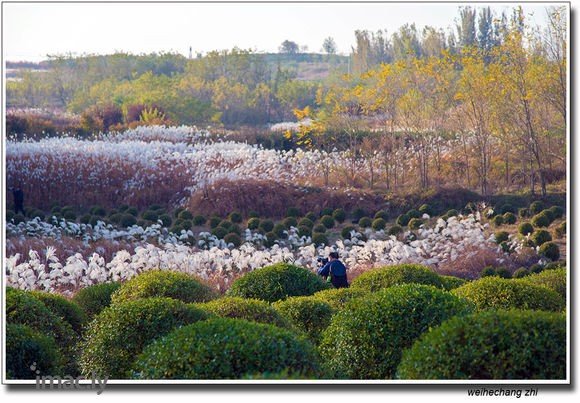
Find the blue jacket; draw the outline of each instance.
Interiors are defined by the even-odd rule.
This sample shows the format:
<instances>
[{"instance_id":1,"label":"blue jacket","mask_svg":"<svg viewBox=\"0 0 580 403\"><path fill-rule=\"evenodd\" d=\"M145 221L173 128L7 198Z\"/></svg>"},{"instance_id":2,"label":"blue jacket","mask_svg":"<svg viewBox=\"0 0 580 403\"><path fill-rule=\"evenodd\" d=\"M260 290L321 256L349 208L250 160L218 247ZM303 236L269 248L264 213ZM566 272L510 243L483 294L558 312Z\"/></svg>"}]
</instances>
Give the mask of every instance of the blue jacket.
<instances>
[{"instance_id":1,"label":"blue jacket","mask_svg":"<svg viewBox=\"0 0 580 403\"><path fill-rule=\"evenodd\" d=\"M340 276L346 276L346 268L344 264L339 260L332 260L327 263L322 267L318 271L318 275L325 276L325 277L331 274L334 276L342 277Z\"/></svg>"}]
</instances>

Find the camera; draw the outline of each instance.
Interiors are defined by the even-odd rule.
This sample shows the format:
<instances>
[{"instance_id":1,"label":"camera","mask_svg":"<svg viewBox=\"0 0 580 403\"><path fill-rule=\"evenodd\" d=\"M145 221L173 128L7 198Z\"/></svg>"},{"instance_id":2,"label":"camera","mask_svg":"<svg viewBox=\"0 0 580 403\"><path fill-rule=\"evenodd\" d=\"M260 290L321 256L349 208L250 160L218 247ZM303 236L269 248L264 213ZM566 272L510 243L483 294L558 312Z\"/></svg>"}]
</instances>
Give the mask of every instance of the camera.
<instances>
[{"instance_id":1,"label":"camera","mask_svg":"<svg viewBox=\"0 0 580 403\"><path fill-rule=\"evenodd\" d=\"M327 262L328 264L329 259L328 258L318 257L317 260L317 262L321 264L321 266L324 266Z\"/></svg>"}]
</instances>

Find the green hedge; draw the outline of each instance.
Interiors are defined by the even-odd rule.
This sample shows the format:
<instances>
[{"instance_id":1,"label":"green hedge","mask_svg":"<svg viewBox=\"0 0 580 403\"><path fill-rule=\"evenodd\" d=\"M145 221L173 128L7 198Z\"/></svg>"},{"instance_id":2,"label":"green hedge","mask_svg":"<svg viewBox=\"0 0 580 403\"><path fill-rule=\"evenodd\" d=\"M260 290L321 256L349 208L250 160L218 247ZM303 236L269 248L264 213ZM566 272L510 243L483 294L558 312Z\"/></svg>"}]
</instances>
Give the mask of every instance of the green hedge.
<instances>
[{"instance_id":1,"label":"green hedge","mask_svg":"<svg viewBox=\"0 0 580 403\"><path fill-rule=\"evenodd\" d=\"M238 319L244 319L250 321L275 325L284 328L292 328L291 324L281 313L267 302L262 300L236 297L224 297L198 305L199 307L212 313L217 316Z\"/></svg>"},{"instance_id":2,"label":"green hedge","mask_svg":"<svg viewBox=\"0 0 580 403\"><path fill-rule=\"evenodd\" d=\"M290 372L305 375L314 375L318 373L319 361L315 350L310 342L300 337L296 333L270 325L229 318L219 318L204 321L178 329L148 346L138 357L134 367L133 377L140 379L241 379L257 373L276 373L286 370Z\"/></svg>"},{"instance_id":3,"label":"green hedge","mask_svg":"<svg viewBox=\"0 0 580 403\"><path fill-rule=\"evenodd\" d=\"M545 270L539 273L526 276L519 280L525 283L533 284L539 286L545 287L558 293L562 298L565 301L567 297L566 293L567 291L567 280L566 267L552 270Z\"/></svg>"},{"instance_id":4,"label":"green hedge","mask_svg":"<svg viewBox=\"0 0 580 403\"><path fill-rule=\"evenodd\" d=\"M287 263L280 263L254 270L239 278L232 283L226 294L233 297L254 298L272 302L292 296L302 296L311 295L318 291L332 287L318 276L307 269Z\"/></svg>"},{"instance_id":5,"label":"green hedge","mask_svg":"<svg viewBox=\"0 0 580 403\"><path fill-rule=\"evenodd\" d=\"M165 270L150 270L142 273L134 277L122 285L117 291L112 294L112 303L115 304L121 302L142 298L165 297L172 298L186 302L205 302L211 300L214 296L213 290L208 286L201 282L199 278L184 273Z\"/></svg>"},{"instance_id":6,"label":"green hedge","mask_svg":"<svg viewBox=\"0 0 580 403\"><path fill-rule=\"evenodd\" d=\"M26 325L9 323L6 326L6 354L5 358L6 374L7 379L34 379L38 376L60 376L64 375L61 363L62 358L53 337L42 333Z\"/></svg>"},{"instance_id":7,"label":"green hedge","mask_svg":"<svg viewBox=\"0 0 580 403\"><path fill-rule=\"evenodd\" d=\"M76 333L81 333L88 320L87 316L80 306L73 301L67 299L61 295L37 291L31 291L30 295L39 300L54 314L62 318L70 324Z\"/></svg>"},{"instance_id":8,"label":"green hedge","mask_svg":"<svg viewBox=\"0 0 580 403\"><path fill-rule=\"evenodd\" d=\"M82 372L87 377L94 371L103 376L107 376L111 379L125 379L137 354L141 352L144 347L155 339L171 332L174 328L207 319L211 314L191 304L168 298L146 298L115 304L103 310L88 327L80 346L80 364Z\"/></svg>"},{"instance_id":9,"label":"green hedge","mask_svg":"<svg viewBox=\"0 0 580 403\"><path fill-rule=\"evenodd\" d=\"M466 284L458 288L451 291L453 294L466 299L474 303L479 310L492 309L520 309L535 310L560 311L564 308L565 303L561 296L556 292L540 286L517 280L504 279L499 277L485 277Z\"/></svg>"},{"instance_id":10,"label":"green hedge","mask_svg":"<svg viewBox=\"0 0 580 403\"><path fill-rule=\"evenodd\" d=\"M431 379L508 380L545 380L566 379L566 320L563 314L535 311L498 311L492 310L480 312L461 318L455 317L426 334L409 349L404 354L398 369L398 379Z\"/></svg>"},{"instance_id":11,"label":"green hedge","mask_svg":"<svg viewBox=\"0 0 580 403\"><path fill-rule=\"evenodd\" d=\"M320 347L321 355L325 364L325 374L330 377L353 379L388 379L393 376L401 358L402 351L412 345L414 341L431 327L436 326L452 316L471 312L472 308L468 302L432 286L416 284L404 284L379 291L366 297L353 299L346 305L345 309L334 316L330 325L324 332Z\"/></svg>"},{"instance_id":12,"label":"green hedge","mask_svg":"<svg viewBox=\"0 0 580 403\"><path fill-rule=\"evenodd\" d=\"M439 288L443 288L444 284L440 276L432 270L425 266L414 264L398 264L369 270L363 273L352 281L351 288L359 289L363 289L370 292L374 292L378 290L400 284L416 283L423 284L432 285Z\"/></svg>"},{"instance_id":13,"label":"green hedge","mask_svg":"<svg viewBox=\"0 0 580 403\"><path fill-rule=\"evenodd\" d=\"M357 289L350 287L346 288L340 288L336 289L334 288L328 289L321 291L317 292L312 296L322 300L328 302L335 311L341 311L344 307L351 299L368 295L368 291L361 289Z\"/></svg>"},{"instance_id":14,"label":"green hedge","mask_svg":"<svg viewBox=\"0 0 580 403\"><path fill-rule=\"evenodd\" d=\"M90 319L96 315L111 304L111 295L118 290L121 284L117 282L111 282L109 283L104 283L88 286L80 290L73 296L72 301L76 303L85 313Z\"/></svg>"},{"instance_id":15,"label":"green hedge","mask_svg":"<svg viewBox=\"0 0 580 403\"><path fill-rule=\"evenodd\" d=\"M319 298L307 296L308 297L291 297L284 300L273 303L273 307L279 311L299 330L305 333L310 340L316 343L320 340L322 332L330 323L333 312L332 306L327 302Z\"/></svg>"}]
</instances>

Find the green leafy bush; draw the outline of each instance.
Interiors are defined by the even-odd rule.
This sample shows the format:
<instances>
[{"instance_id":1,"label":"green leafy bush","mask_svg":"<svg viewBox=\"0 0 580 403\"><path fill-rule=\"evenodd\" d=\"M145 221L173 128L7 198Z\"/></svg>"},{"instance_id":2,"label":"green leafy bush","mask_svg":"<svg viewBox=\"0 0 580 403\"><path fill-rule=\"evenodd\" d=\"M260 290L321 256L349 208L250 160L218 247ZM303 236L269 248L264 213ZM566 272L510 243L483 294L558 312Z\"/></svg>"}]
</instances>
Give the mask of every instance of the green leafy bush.
<instances>
[{"instance_id":1,"label":"green leafy bush","mask_svg":"<svg viewBox=\"0 0 580 403\"><path fill-rule=\"evenodd\" d=\"M555 228L554 233L555 237L559 239L565 236L567 231L566 230L566 221L563 221L562 223Z\"/></svg>"},{"instance_id":2,"label":"green leafy bush","mask_svg":"<svg viewBox=\"0 0 580 403\"><path fill-rule=\"evenodd\" d=\"M558 206L553 206L548 209L551 212L553 219L557 219L562 218L564 213L564 209L562 207Z\"/></svg>"},{"instance_id":3,"label":"green leafy bush","mask_svg":"<svg viewBox=\"0 0 580 403\"><path fill-rule=\"evenodd\" d=\"M397 219L396 222L396 224L402 227L407 226L411 218L408 214L400 214Z\"/></svg>"},{"instance_id":4,"label":"green leafy bush","mask_svg":"<svg viewBox=\"0 0 580 403\"><path fill-rule=\"evenodd\" d=\"M551 241L552 241L552 236L547 230L539 229L532 233L531 238L535 244L536 246L540 246L545 243Z\"/></svg>"},{"instance_id":5,"label":"green leafy bush","mask_svg":"<svg viewBox=\"0 0 580 403\"><path fill-rule=\"evenodd\" d=\"M216 318L180 328L150 345L138 357L134 367L133 377L143 379L240 379L256 373L274 373L286 370L308 376L319 374L319 362L316 352L311 343L291 331L270 325L229 318Z\"/></svg>"},{"instance_id":6,"label":"green leafy bush","mask_svg":"<svg viewBox=\"0 0 580 403\"><path fill-rule=\"evenodd\" d=\"M311 295L318 291L331 287L318 276L305 268L286 263L280 263L274 265L268 266L252 271L237 279L232 283L226 294L233 297L254 298L272 302L294 296L300 296Z\"/></svg>"},{"instance_id":7,"label":"green leafy bush","mask_svg":"<svg viewBox=\"0 0 580 403\"><path fill-rule=\"evenodd\" d=\"M363 217L358 220L358 225L362 228L368 228L372 226L372 220L368 217Z\"/></svg>"},{"instance_id":8,"label":"green leafy bush","mask_svg":"<svg viewBox=\"0 0 580 403\"><path fill-rule=\"evenodd\" d=\"M492 276L496 276L496 271L495 267L491 266L485 266L481 271L479 275L480 278L488 277Z\"/></svg>"},{"instance_id":9,"label":"green leafy bush","mask_svg":"<svg viewBox=\"0 0 580 403\"><path fill-rule=\"evenodd\" d=\"M310 227L306 226L299 226L298 229L298 236L303 237L311 237L312 235L312 230Z\"/></svg>"},{"instance_id":10,"label":"green leafy bush","mask_svg":"<svg viewBox=\"0 0 580 403\"><path fill-rule=\"evenodd\" d=\"M545 287L556 292L561 296L564 301L567 297L567 281L566 268L557 268L559 269L545 270L539 273L533 274L520 279L519 281L540 286Z\"/></svg>"},{"instance_id":11,"label":"green leafy bush","mask_svg":"<svg viewBox=\"0 0 580 403\"><path fill-rule=\"evenodd\" d=\"M537 228L548 227L552 221L550 215L544 211L541 212L533 216L531 220L532 225Z\"/></svg>"},{"instance_id":12,"label":"green leafy bush","mask_svg":"<svg viewBox=\"0 0 580 403\"><path fill-rule=\"evenodd\" d=\"M511 212L507 212L503 214L503 223L508 224L506 225L511 225L516 223L517 217Z\"/></svg>"},{"instance_id":13,"label":"green leafy bush","mask_svg":"<svg viewBox=\"0 0 580 403\"><path fill-rule=\"evenodd\" d=\"M117 304L103 310L88 327L80 346L81 355L79 360L82 372L86 376L90 375L93 370L98 374L114 379L122 379L127 378L127 371L131 369L132 363L145 346L157 338L167 334L177 327L207 319L211 315L199 307L169 298L145 298Z\"/></svg>"},{"instance_id":14,"label":"green leafy bush","mask_svg":"<svg viewBox=\"0 0 580 403\"><path fill-rule=\"evenodd\" d=\"M312 242L317 246L326 245L326 246L330 245L330 243L328 237L323 233L317 232L312 235Z\"/></svg>"},{"instance_id":15,"label":"green leafy bush","mask_svg":"<svg viewBox=\"0 0 580 403\"><path fill-rule=\"evenodd\" d=\"M392 236L396 236L402 233L403 231L403 229L399 226L397 225L393 225L388 231L388 235Z\"/></svg>"},{"instance_id":16,"label":"green leafy bush","mask_svg":"<svg viewBox=\"0 0 580 403\"><path fill-rule=\"evenodd\" d=\"M555 311L560 311L564 308L565 304L564 300L554 291L528 283L506 279L498 277L486 277L471 282L451 291L453 294L466 299L474 303L479 310L492 309L521 309Z\"/></svg>"},{"instance_id":17,"label":"green leafy bush","mask_svg":"<svg viewBox=\"0 0 580 403\"><path fill-rule=\"evenodd\" d=\"M504 222L503 217L502 215L495 215L492 220L492 224L497 227L497 226L501 226Z\"/></svg>"},{"instance_id":18,"label":"green leafy bush","mask_svg":"<svg viewBox=\"0 0 580 403\"><path fill-rule=\"evenodd\" d=\"M422 219L418 218L411 218L411 219L408 224L409 229L414 230L416 230L420 228L423 223Z\"/></svg>"},{"instance_id":19,"label":"green leafy bush","mask_svg":"<svg viewBox=\"0 0 580 403\"><path fill-rule=\"evenodd\" d=\"M499 267L495 269L496 275L501 278L507 279L512 278L512 273L508 268L504 267Z\"/></svg>"},{"instance_id":20,"label":"green leafy bush","mask_svg":"<svg viewBox=\"0 0 580 403\"><path fill-rule=\"evenodd\" d=\"M321 217L320 222L323 225L327 228L330 229L334 227L335 223L334 217L327 215Z\"/></svg>"},{"instance_id":21,"label":"green leafy bush","mask_svg":"<svg viewBox=\"0 0 580 403\"><path fill-rule=\"evenodd\" d=\"M206 285L198 278L188 274L166 270L150 270L142 273L134 277L122 285L117 291L112 294L112 303L115 304L120 302L142 298L161 297L167 297L177 299L186 302L205 302L213 298L214 294L212 289Z\"/></svg>"},{"instance_id":22,"label":"green leafy bush","mask_svg":"<svg viewBox=\"0 0 580 403\"><path fill-rule=\"evenodd\" d=\"M100 312L111 304L111 295L121 287L120 283L116 282L112 282L108 283L104 283L91 285L81 289L73 296L72 301L76 303L85 313L90 318L91 318Z\"/></svg>"},{"instance_id":23,"label":"green leafy bush","mask_svg":"<svg viewBox=\"0 0 580 403\"><path fill-rule=\"evenodd\" d=\"M520 234L525 236L529 234L533 233L534 229L533 225L530 223L526 222L519 225L521 226L518 227L518 231Z\"/></svg>"},{"instance_id":24,"label":"green leafy bush","mask_svg":"<svg viewBox=\"0 0 580 403\"><path fill-rule=\"evenodd\" d=\"M371 292L375 292L383 288L386 288L401 284L414 283L432 285L438 288L443 288L443 282L440 276L432 270L425 266L414 264L399 264L395 265L372 269L363 273L352 281L351 288L362 289Z\"/></svg>"},{"instance_id":25,"label":"green leafy bush","mask_svg":"<svg viewBox=\"0 0 580 403\"><path fill-rule=\"evenodd\" d=\"M301 214L301 212L299 208L293 207L289 207L287 210L287 217L299 217Z\"/></svg>"},{"instance_id":26,"label":"green leafy bush","mask_svg":"<svg viewBox=\"0 0 580 403\"><path fill-rule=\"evenodd\" d=\"M412 209L408 211L407 214L410 218L411 219L416 218L420 218L422 214L416 209Z\"/></svg>"},{"instance_id":27,"label":"green leafy bush","mask_svg":"<svg viewBox=\"0 0 580 403\"><path fill-rule=\"evenodd\" d=\"M519 217L524 218L531 216L528 208L520 208L518 211L518 213Z\"/></svg>"},{"instance_id":28,"label":"green leafy bush","mask_svg":"<svg viewBox=\"0 0 580 403\"><path fill-rule=\"evenodd\" d=\"M273 232L276 234L279 239L282 239L287 238L286 228L284 224L278 223L277 225L276 223L272 231Z\"/></svg>"},{"instance_id":29,"label":"green leafy bush","mask_svg":"<svg viewBox=\"0 0 580 403\"><path fill-rule=\"evenodd\" d=\"M247 228L251 230L254 230L258 228L260 224L260 220L257 218L250 218L247 223Z\"/></svg>"},{"instance_id":30,"label":"green leafy bush","mask_svg":"<svg viewBox=\"0 0 580 403\"><path fill-rule=\"evenodd\" d=\"M382 220L388 221L389 217L388 213L387 212L383 210L378 210L373 217L375 220L379 218L384 219Z\"/></svg>"},{"instance_id":31,"label":"green leafy bush","mask_svg":"<svg viewBox=\"0 0 580 403\"><path fill-rule=\"evenodd\" d=\"M356 228L353 226L348 225L344 227L343 228L341 231L341 237L344 239L351 239L351 233L352 231L356 231Z\"/></svg>"},{"instance_id":32,"label":"green leafy bush","mask_svg":"<svg viewBox=\"0 0 580 403\"><path fill-rule=\"evenodd\" d=\"M231 222L239 224L240 223L243 221L243 216L238 212L233 212L229 215L229 219Z\"/></svg>"},{"instance_id":33,"label":"green leafy bush","mask_svg":"<svg viewBox=\"0 0 580 403\"><path fill-rule=\"evenodd\" d=\"M365 209L361 208L355 208L353 211L353 216L354 220L361 221L359 220L368 215Z\"/></svg>"},{"instance_id":34,"label":"green leafy bush","mask_svg":"<svg viewBox=\"0 0 580 403\"><path fill-rule=\"evenodd\" d=\"M327 232L327 228L324 225L320 224L316 224L313 228L313 233L325 233Z\"/></svg>"},{"instance_id":35,"label":"green leafy bush","mask_svg":"<svg viewBox=\"0 0 580 403\"><path fill-rule=\"evenodd\" d=\"M546 242L540 246L539 253L541 255L553 261L557 261L560 257L560 253L559 248L557 244L553 242Z\"/></svg>"},{"instance_id":36,"label":"green leafy bush","mask_svg":"<svg viewBox=\"0 0 580 403\"><path fill-rule=\"evenodd\" d=\"M318 216L314 213L313 212L309 212L303 216L313 222L317 221Z\"/></svg>"},{"instance_id":37,"label":"green leafy bush","mask_svg":"<svg viewBox=\"0 0 580 403\"><path fill-rule=\"evenodd\" d=\"M372 225L371 225L374 230L377 231L383 230L386 226L386 222L385 220L381 218L376 218L372 223Z\"/></svg>"},{"instance_id":38,"label":"green leafy bush","mask_svg":"<svg viewBox=\"0 0 580 403\"><path fill-rule=\"evenodd\" d=\"M367 291L363 289L358 289L350 287L348 288L339 288L337 289L333 288L320 291L316 292L312 297L318 298L327 302L328 302L335 311L341 311L344 307L351 299L368 295Z\"/></svg>"},{"instance_id":39,"label":"green leafy bush","mask_svg":"<svg viewBox=\"0 0 580 403\"><path fill-rule=\"evenodd\" d=\"M330 323L333 312L331 305L327 302L321 299L310 296L304 296L302 297L291 297L284 300L273 303L274 308L281 312L283 316L299 330L305 333L312 342L317 343L321 337L321 333Z\"/></svg>"},{"instance_id":40,"label":"green leafy bush","mask_svg":"<svg viewBox=\"0 0 580 403\"><path fill-rule=\"evenodd\" d=\"M137 222L137 220L133 215L129 214L123 214L120 219L119 221L119 225L122 227L130 227L136 224Z\"/></svg>"},{"instance_id":41,"label":"green leafy bush","mask_svg":"<svg viewBox=\"0 0 580 403\"><path fill-rule=\"evenodd\" d=\"M82 330L88 319L84 311L80 307L80 306L73 301L67 299L61 295L37 291L29 291L30 295L42 302L48 309L52 313L68 322L76 333L81 333Z\"/></svg>"},{"instance_id":42,"label":"green leafy bush","mask_svg":"<svg viewBox=\"0 0 580 403\"><path fill-rule=\"evenodd\" d=\"M183 210L181 211L180 211L177 217L178 219L183 220L192 220L193 218L193 214L187 210Z\"/></svg>"},{"instance_id":43,"label":"green leafy bush","mask_svg":"<svg viewBox=\"0 0 580 403\"><path fill-rule=\"evenodd\" d=\"M207 219L205 216L201 215L197 215L193 217L192 221L193 225L198 226L206 225Z\"/></svg>"},{"instance_id":44,"label":"green leafy bush","mask_svg":"<svg viewBox=\"0 0 580 403\"><path fill-rule=\"evenodd\" d=\"M344 222L346 218L346 214L345 210L341 208L338 208L333 211L332 216L336 221L340 223Z\"/></svg>"},{"instance_id":45,"label":"green leafy bush","mask_svg":"<svg viewBox=\"0 0 580 403\"><path fill-rule=\"evenodd\" d=\"M260 222L259 228L265 233L270 232L273 230L274 224L271 220L264 220Z\"/></svg>"},{"instance_id":46,"label":"green leafy bush","mask_svg":"<svg viewBox=\"0 0 580 403\"><path fill-rule=\"evenodd\" d=\"M394 375L403 351L411 346L420 335L454 315L466 314L471 311L471 306L465 301L435 287L417 284L405 284L376 292L365 297L353 299L346 305L345 309L334 316L330 325L323 333L323 338L320 344L321 355L326 366L325 373L337 378L358 379L389 379Z\"/></svg>"},{"instance_id":47,"label":"green leafy bush","mask_svg":"<svg viewBox=\"0 0 580 403\"><path fill-rule=\"evenodd\" d=\"M306 218L302 218L298 223L298 227L305 226L311 229L313 228L314 224L310 219Z\"/></svg>"},{"instance_id":48,"label":"green leafy bush","mask_svg":"<svg viewBox=\"0 0 580 403\"><path fill-rule=\"evenodd\" d=\"M236 319L241 319L269 324L284 328L291 328L291 323L276 309L267 302L262 300L236 297L223 297L202 304L198 304L199 307L220 317L224 317Z\"/></svg>"},{"instance_id":49,"label":"green leafy bush","mask_svg":"<svg viewBox=\"0 0 580 403\"><path fill-rule=\"evenodd\" d=\"M56 344L53 338L38 331L28 326L20 324L6 323L6 354L5 359L7 379L34 379L38 376L56 376L63 375L61 363L61 357Z\"/></svg>"},{"instance_id":50,"label":"green leafy bush","mask_svg":"<svg viewBox=\"0 0 580 403\"><path fill-rule=\"evenodd\" d=\"M531 203L530 204L528 208L528 209L531 215L534 215L539 213L545 209L545 206L543 202L541 201L535 201Z\"/></svg>"},{"instance_id":51,"label":"green leafy bush","mask_svg":"<svg viewBox=\"0 0 580 403\"><path fill-rule=\"evenodd\" d=\"M232 243L234 247L238 247L242 244L242 240L240 236L238 234L234 233L229 233L223 238L227 245L228 244Z\"/></svg>"},{"instance_id":52,"label":"green leafy bush","mask_svg":"<svg viewBox=\"0 0 580 403\"><path fill-rule=\"evenodd\" d=\"M453 289L458 288L468 282L467 280L453 276L440 275L440 278L442 282L444 290L449 291Z\"/></svg>"},{"instance_id":53,"label":"green leafy bush","mask_svg":"<svg viewBox=\"0 0 580 403\"><path fill-rule=\"evenodd\" d=\"M495 233L495 237L496 243L500 244L501 243L509 240L509 233L506 231L500 231Z\"/></svg>"},{"instance_id":54,"label":"green leafy bush","mask_svg":"<svg viewBox=\"0 0 580 403\"><path fill-rule=\"evenodd\" d=\"M529 271L525 267L521 267L514 271L514 272L512 276L515 279L519 279L530 275Z\"/></svg>"},{"instance_id":55,"label":"green leafy bush","mask_svg":"<svg viewBox=\"0 0 580 403\"><path fill-rule=\"evenodd\" d=\"M527 380L566 379L566 320L564 315L546 312L513 310L511 311L489 311L479 312L468 316L452 318L425 335L404 353L398 369L398 379L428 379L513 380L518 379Z\"/></svg>"},{"instance_id":56,"label":"green leafy bush","mask_svg":"<svg viewBox=\"0 0 580 403\"><path fill-rule=\"evenodd\" d=\"M298 222L296 218L294 217L287 217L283 222L283 223L287 229L290 229L292 227L296 227L298 226Z\"/></svg>"},{"instance_id":57,"label":"green leafy bush","mask_svg":"<svg viewBox=\"0 0 580 403\"><path fill-rule=\"evenodd\" d=\"M146 210L141 215L142 218L149 221L156 222L158 218L158 214L154 211Z\"/></svg>"},{"instance_id":58,"label":"green leafy bush","mask_svg":"<svg viewBox=\"0 0 580 403\"><path fill-rule=\"evenodd\" d=\"M419 208L418 210L421 215L424 214L432 215L432 210L429 204L422 204Z\"/></svg>"},{"instance_id":59,"label":"green leafy bush","mask_svg":"<svg viewBox=\"0 0 580 403\"><path fill-rule=\"evenodd\" d=\"M213 229L219 226L222 221L221 218L220 218L216 216L211 216L209 220L209 225L211 229Z\"/></svg>"}]
</instances>

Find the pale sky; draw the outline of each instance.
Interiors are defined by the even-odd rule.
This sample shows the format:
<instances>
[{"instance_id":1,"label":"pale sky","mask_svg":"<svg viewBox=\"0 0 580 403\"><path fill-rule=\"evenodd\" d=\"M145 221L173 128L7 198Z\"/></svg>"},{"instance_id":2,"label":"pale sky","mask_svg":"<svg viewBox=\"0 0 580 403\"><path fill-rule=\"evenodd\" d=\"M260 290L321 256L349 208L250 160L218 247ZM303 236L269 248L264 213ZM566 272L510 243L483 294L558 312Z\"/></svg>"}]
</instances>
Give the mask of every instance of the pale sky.
<instances>
[{"instance_id":1,"label":"pale sky","mask_svg":"<svg viewBox=\"0 0 580 403\"><path fill-rule=\"evenodd\" d=\"M287 39L308 47L308 52L319 52L326 37L333 37L341 54L348 54L354 44L354 30L361 29L373 31L386 30L388 37L405 23L414 23L419 31L427 25L447 31L455 25L460 6L470 5L478 7L491 6L498 16L504 9L511 13L512 7L521 4L531 24L544 24L546 7L557 3L474 2L370 3L353 2L349 3L295 3L289 2L231 3L85 3L81 2L51 3L2 2L2 34L3 56L5 61L41 61L48 55L71 53L75 55L92 54L109 54L120 51L136 54L158 52L177 52L187 56L191 45L195 53L234 48L249 49L259 52L276 52L281 43Z\"/></svg>"}]
</instances>

